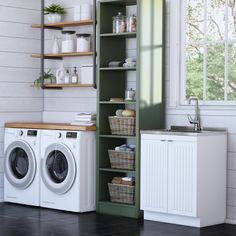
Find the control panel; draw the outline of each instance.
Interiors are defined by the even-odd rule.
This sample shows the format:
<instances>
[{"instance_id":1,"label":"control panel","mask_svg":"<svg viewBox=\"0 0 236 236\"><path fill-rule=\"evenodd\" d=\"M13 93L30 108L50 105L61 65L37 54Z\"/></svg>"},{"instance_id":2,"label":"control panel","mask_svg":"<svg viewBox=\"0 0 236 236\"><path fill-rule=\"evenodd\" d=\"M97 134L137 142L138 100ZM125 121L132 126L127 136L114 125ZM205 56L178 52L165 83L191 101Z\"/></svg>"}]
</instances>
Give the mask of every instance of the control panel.
<instances>
[{"instance_id":1,"label":"control panel","mask_svg":"<svg viewBox=\"0 0 236 236\"><path fill-rule=\"evenodd\" d=\"M75 132L67 132L66 134L66 138L72 138L76 139L77 137L77 133Z\"/></svg>"}]
</instances>

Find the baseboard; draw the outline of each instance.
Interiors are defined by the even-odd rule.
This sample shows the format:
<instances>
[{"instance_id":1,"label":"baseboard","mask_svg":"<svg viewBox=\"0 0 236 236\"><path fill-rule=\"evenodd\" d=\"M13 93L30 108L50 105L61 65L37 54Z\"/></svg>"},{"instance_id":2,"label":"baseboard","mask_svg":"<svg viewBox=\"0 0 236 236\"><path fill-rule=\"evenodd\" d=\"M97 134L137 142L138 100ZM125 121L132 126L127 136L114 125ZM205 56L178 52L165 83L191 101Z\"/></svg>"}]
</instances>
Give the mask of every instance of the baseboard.
<instances>
[{"instance_id":1,"label":"baseboard","mask_svg":"<svg viewBox=\"0 0 236 236\"><path fill-rule=\"evenodd\" d=\"M226 222L228 224L235 224L236 226L236 220L232 219L226 219L225 223Z\"/></svg>"}]
</instances>

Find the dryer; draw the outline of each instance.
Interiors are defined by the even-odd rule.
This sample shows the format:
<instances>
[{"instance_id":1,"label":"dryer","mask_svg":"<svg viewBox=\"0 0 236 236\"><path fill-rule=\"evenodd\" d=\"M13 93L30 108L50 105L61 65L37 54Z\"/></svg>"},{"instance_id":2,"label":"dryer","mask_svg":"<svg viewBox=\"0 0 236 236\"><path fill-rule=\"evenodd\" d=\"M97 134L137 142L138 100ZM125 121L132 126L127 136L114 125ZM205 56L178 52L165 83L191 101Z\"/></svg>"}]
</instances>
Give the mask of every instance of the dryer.
<instances>
[{"instance_id":1,"label":"dryer","mask_svg":"<svg viewBox=\"0 0 236 236\"><path fill-rule=\"evenodd\" d=\"M96 164L95 155L96 143L95 132L66 131L54 130L42 130L41 137L41 162L40 167L41 171L40 196L40 205L43 207L56 209L75 212L86 212L95 210L95 162Z\"/></svg>"},{"instance_id":2,"label":"dryer","mask_svg":"<svg viewBox=\"0 0 236 236\"><path fill-rule=\"evenodd\" d=\"M39 206L39 163L40 159L39 155L40 151L40 130L23 129L5 128L4 153L4 201L9 202L24 204L28 205Z\"/></svg>"}]
</instances>

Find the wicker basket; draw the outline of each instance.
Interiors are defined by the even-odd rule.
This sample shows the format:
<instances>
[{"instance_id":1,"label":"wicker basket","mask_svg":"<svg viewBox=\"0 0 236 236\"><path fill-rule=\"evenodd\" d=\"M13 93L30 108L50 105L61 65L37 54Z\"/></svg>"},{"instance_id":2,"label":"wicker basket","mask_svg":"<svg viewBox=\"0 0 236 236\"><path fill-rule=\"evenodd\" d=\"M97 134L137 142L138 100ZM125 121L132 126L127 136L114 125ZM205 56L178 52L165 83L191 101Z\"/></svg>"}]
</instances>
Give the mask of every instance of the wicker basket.
<instances>
[{"instance_id":1,"label":"wicker basket","mask_svg":"<svg viewBox=\"0 0 236 236\"><path fill-rule=\"evenodd\" d=\"M134 117L123 117L109 116L109 121L111 132L114 135L126 135L131 136L135 135L136 118Z\"/></svg>"},{"instance_id":2,"label":"wicker basket","mask_svg":"<svg viewBox=\"0 0 236 236\"><path fill-rule=\"evenodd\" d=\"M121 169L134 170L135 166L135 153L132 151L122 151L108 150L110 162L111 163L111 167L114 168Z\"/></svg>"},{"instance_id":3,"label":"wicker basket","mask_svg":"<svg viewBox=\"0 0 236 236\"><path fill-rule=\"evenodd\" d=\"M123 203L128 204L132 204L132 206L135 202L135 186L130 186L126 185L116 184L108 183L109 192L110 196L112 202Z\"/></svg>"}]
</instances>

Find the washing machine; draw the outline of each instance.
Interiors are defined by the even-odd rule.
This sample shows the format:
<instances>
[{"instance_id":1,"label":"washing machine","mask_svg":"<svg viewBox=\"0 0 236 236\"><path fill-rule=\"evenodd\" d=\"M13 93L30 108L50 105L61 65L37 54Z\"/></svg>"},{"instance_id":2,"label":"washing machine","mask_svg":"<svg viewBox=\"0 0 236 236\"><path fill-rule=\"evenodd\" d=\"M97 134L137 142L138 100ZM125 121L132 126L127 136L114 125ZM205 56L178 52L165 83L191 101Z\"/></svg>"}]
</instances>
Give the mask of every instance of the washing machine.
<instances>
[{"instance_id":1,"label":"washing machine","mask_svg":"<svg viewBox=\"0 0 236 236\"><path fill-rule=\"evenodd\" d=\"M5 128L4 153L4 201L9 202L30 205L35 206L39 206L40 201L39 200L40 195L39 192L39 175L40 167L39 169L40 159L40 130L23 129Z\"/></svg>"},{"instance_id":2,"label":"washing machine","mask_svg":"<svg viewBox=\"0 0 236 236\"><path fill-rule=\"evenodd\" d=\"M54 130L42 130L41 137L41 159L40 168L41 172L40 193L40 205L43 207L80 213L84 212L95 211L95 166L96 160L95 156L96 142L95 132L66 131Z\"/></svg>"}]
</instances>

